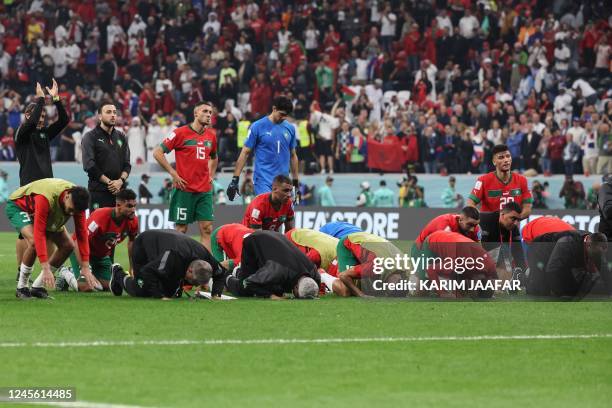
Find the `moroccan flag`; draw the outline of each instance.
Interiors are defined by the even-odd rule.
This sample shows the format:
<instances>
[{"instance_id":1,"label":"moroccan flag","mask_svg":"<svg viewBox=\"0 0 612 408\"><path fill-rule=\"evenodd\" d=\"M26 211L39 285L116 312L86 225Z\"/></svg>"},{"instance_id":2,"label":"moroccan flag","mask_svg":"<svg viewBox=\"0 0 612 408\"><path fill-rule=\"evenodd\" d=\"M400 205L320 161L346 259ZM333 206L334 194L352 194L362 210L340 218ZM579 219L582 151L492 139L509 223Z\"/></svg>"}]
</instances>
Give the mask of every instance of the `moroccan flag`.
<instances>
[{"instance_id":1,"label":"moroccan flag","mask_svg":"<svg viewBox=\"0 0 612 408\"><path fill-rule=\"evenodd\" d=\"M404 154L402 149L400 143L381 143L369 138L367 146L367 167L389 172L401 172L404 161Z\"/></svg>"},{"instance_id":2,"label":"moroccan flag","mask_svg":"<svg viewBox=\"0 0 612 408\"><path fill-rule=\"evenodd\" d=\"M356 96L356 92L354 91L349 87L345 85L341 87L341 91L342 95L344 101L349 102L353 100Z\"/></svg>"}]
</instances>

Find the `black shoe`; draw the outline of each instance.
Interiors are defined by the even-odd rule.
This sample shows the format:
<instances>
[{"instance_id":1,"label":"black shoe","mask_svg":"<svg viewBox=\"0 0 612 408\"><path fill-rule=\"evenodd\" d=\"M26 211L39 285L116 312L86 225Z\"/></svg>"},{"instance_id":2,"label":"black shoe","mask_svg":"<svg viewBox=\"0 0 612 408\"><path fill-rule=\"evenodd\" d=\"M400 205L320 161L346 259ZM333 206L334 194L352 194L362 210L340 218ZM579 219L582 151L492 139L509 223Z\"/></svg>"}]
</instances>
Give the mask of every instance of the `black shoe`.
<instances>
[{"instance_id":1,"label":"black shoe","mask_svg":"<svg viewBox=\"0 0 612 408\"><path fill-rule=\"evenodd\" d=\"M47 290L44 288L42 288L32 287L30 291L32 297L43 299L48 299L49 297Z\"/></svg>"},{"instance_id":2,"label":"black shoe","mask_svg":"<svg viewBox=\"0 0 612 408\"><path fill-rule=\"evenodd\" d=\"M16 291L16 297L19 299L31 299L32 297L32 295L29 288L28 287L25 287L21 288L17 288Z\"/></svg>"},{"instance_id":3,"label":"black shoe","mask_svg":"<svg viewBox=\"0 0 612 408\"><path fill-rule=\"evenodd\" d=\"M16 281L17 284L19 282L20 274L20 268L18 266L17 270Z\"/></svg>"},{"instance_id":4,"label":"black shoe","mask_svg":"<svg viewBox=\"0 0 612 408\"><path fill-rule=\"evenodd\" d=\"M109 284L109 288L113 295L117 296L121 296L123 291L123 287L122 282L126 275L127 275L119 264L113 264L111 270L111 278Z\"/></svg>"}]
</instances>

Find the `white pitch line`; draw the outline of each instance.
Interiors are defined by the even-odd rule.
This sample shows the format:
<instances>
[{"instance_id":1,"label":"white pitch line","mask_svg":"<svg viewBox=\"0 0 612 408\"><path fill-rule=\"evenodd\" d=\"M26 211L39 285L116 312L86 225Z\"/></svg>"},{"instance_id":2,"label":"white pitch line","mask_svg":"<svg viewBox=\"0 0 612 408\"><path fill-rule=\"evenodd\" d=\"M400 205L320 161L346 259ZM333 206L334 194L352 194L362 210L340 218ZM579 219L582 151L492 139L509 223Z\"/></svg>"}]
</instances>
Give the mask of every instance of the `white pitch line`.
<instances>
[{"instance_id":1,"label":"white pitch line","mask_svg":"<svg viewBox=\"0 0 612 408\"><path fill-rule=\"evenodd\" d=\"M155 408L153 407L147 407L135 405L115 404L107 403L103 403L84 401L67 401L63 402L39 401L28 401L22 403L25 405L34 405L51 406L69 408ZM6 401L2 400L5 402L10 402Z\"/></svg>"},{"instance_id":2,"label":"white pitch line","mask_svg":"<svg viewBox=\"0 0 612 408\"><path fill-rule=\"evenodd\" d=\"M195 345L213 346L234 345L263 345L312 344L353 343L383 343L416 342L471 341L492 341L555 340L580 339L612 338L612 333L602 333L598 334L553 334L531 335L494 335L472 336L438 336L416 337L374 337L352 338L281 339L241 339L177 340L116 341L66 342L35 342L31 343L21 342L0 342L0 348L25 348L29 347L58 348L90 347L137 346L172 346Z\"/></svg>"}]
</instances>

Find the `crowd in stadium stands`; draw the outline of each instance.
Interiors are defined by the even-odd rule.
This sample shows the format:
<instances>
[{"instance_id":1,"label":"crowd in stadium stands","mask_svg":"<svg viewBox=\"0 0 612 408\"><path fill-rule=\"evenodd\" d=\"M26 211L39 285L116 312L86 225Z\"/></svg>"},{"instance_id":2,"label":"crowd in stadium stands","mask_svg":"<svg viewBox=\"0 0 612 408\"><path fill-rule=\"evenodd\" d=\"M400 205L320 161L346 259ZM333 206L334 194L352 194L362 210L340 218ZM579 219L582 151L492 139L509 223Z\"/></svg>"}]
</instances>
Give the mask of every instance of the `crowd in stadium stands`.
<instances>
[{"instance_id":1,"label":"crowd in stadium stands","mask_svg":"<svg viewBox=\"0 0 612 408\"><path fill-rule=\"evenodd\" d=\"M133 163L154 162L151 151L173 127L190 122L194 103L209 99L219 108L216 123L221 165L231 166L247 134L250 122L270 112L273 95L286 94L296 102L292 120L301 136L299 154L306 172L359 172L371 170L399 171L409 166L419 173L481 173L491 170L491 148L500 142L509 145L515 168L546 174L612 173L612 141L611 10L605 1L544 0L320 1L106 0L39 0L27 1L3 0L0 16L0 97L0 160L15 160L12 136L22 119L23 108L33 96L33 83L49 86L53 77L61 84L61 97L71 116L71 124L53 144L53 160L80 161L80 137L96 126L96 110L102 100L114 100L121 112ZM54 106L48 105L47 118L54 120Z\"/></svg>"}]
</instances>

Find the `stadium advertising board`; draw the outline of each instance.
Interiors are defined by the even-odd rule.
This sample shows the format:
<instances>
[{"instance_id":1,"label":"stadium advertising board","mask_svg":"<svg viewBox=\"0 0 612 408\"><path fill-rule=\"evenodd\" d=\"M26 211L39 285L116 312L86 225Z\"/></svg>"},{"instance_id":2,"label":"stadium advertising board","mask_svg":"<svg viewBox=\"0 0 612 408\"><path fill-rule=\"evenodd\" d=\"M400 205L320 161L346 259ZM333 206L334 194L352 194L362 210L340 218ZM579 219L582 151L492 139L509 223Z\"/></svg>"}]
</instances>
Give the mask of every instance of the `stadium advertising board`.
<instances>
[{"instance_id":1,"label":"stadium advertising board","mask_svg":"<svg viewBox=\"0 0 612 408\"><path fill-rule=\"evenodd\" d=\"M398 208L314 207L296 207L296 227L303 228L318 229L327 222L342 221L353 223L368 232L393 240L413 240L430 220L439 215L450 212L448 209L418 208L420 209ZM546 210L545 212L536 210L529 220L545 215L558 216L578 229L596 232L599 222L599 216L595 211L577 210ZM168 220L169 211L167 207L162 205L139 205L137 211L141 232L150 229L174 228L173 223ZM215 226L231 223L241 222L244 212L244 207L238 206L217 206L215 210ZM0 231L13 231L7 218L4 216L0 218ZM198 234L196 225L191 223L189 232L193 234ZM4 215L4 204L0 208Z\"/></svg>"}]
</instances>

